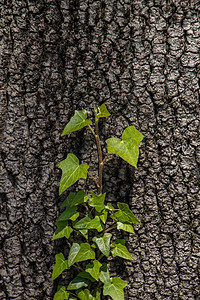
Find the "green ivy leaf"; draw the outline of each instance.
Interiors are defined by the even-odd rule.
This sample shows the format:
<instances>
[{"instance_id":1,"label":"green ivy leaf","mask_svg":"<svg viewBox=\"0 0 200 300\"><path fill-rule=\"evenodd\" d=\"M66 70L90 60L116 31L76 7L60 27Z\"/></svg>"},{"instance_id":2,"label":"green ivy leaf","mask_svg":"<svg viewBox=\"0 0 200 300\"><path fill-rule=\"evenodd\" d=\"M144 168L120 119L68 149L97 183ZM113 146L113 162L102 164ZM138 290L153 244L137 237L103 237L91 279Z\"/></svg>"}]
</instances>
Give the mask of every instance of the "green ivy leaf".
<instances>
[{"instance_id":1,"label":"green ivy leaf","mask_svg":"<svg viewBox=\"0 0 200 300\"><path fill-rule=\"evenodd\" d=\"M95 299L90 293L88 289L86 289L81 291L78 293L78 295L79 299L84 300L95 300Z\"/></svg>"},{"instance_id":2,"label":"green ivy leaf","mask_svg":"<svg viewBox=\"0 0 200 300\"><path fill-rule=\"evenodd\" d=\"M103 295L106 296L106 295L111 296L112 299L115 300L124 300L124 294L123 290L127 285L127 283L119 278L120 277L115 277L111 279L109 283L105 283L103 289Z\"/></svg>"},{"instance_id":3,"label":"green ivy leaf","mask_svg":"<svg viewBox=\"0 0 200 300\"><path fill-rule=\"evenodd\" d=\"M114 244L115 248L112 250L111 251L111 252L114 258L115 257L117 256L128 260L133 260L133 259L131 255L124 244L125 243L124 239L123 242L119 239L117 239Z\"/></svg>"},{"instance_id":4,"label":"green ivy leaf","mask_svg":"<svg viewBox=\"0 0 200 300\"><path fill-rule=\"evenodd\" d=\"M117 229L120 230L121 230L135 234L134 233L134 231L132 225L125 223L117 222Z\"/></svg>"},{"instance_id":5,"label":"green ivy leaf","mask_svg":"<svg viewBox=\"0 0 200 300\"><path fill-rule=\"evenodd\" d=\"M87 243L80 243L74 242L70 250L68 258L68 266L71 267L74 263L84 261L90 259L94 259L95 257L95 252L91 250L90 245Z\"/></svg>"},{"instance_id":6,"label":"green ivy leaf","mask_svg":"<svg viewBox=\"0 0 200 300\"><path fill-rule=\"evenodd\" d=\"M56 260L56 263L53 270L52 276L52 280L56 279L65 269L69 269L68 263L63 254L61 253L60 253L55 256Z\"/></svg>"},{"instance_id":7,"label":"green ivy leaf","mask_svg":"<svg viewBox=\"0 0 200 300\"><path fill-rule=\"evenodd\" d=\"M95 299L96 300L101 300L101 290L99 289L97 290L96 291L94 295Z\"/></svg>"},{"instance_id":8,"label":"green ivy leaf","mask_svg":"<svg viewBox=\"0 0 200 300\"><path fill-rule=\"evenodd\" d=\"M79 229L78 231L87 239L88 239L88 230L86 229Z\"/></svg>"},{"instance_id":9,"label":"green ivy leaf","mask_svg":"<svg viewBox=\"0 0 200 300\"><path fill-rule=\"evenodd\" d=\"M111 204L107 203L107 206L106 204L105 209L107 209L111 211L114 211L115 209Z\"/></svg>"},{"instance_id":10,"label":"green ivy leaf","mask_svg":"<svg viewBox=\"0 0 200 300\"><path fill-rule=\"evenodd\" d=\"M139 154L139 144L142 140L143 139L143 135L133 126L128 126L124 131L122 135L122 139L116 138L111 138L106 140L106 141L108 148L108 153L113 154L117 154L123 159L136 168Z\"/></svg>"},{"instance_id":11,"label":"green ivy leaf","mask_svg":"<svg viewBox=\"0 0 200 300\"><path fill-rule=\"evenodd\" d=\"M105 283L109 283L110 281L110 277L107 264L105 263L103 263L100 269L99 278L100 281L105 284Z\"/></svg>"},{"instance_id":12,"label":"green ivy leaf","mask_svg":"<svg viewBox=\"0 0 200 300\"><path fill-rule=\"evenodd\" d=\"M87 287L88 285L88 280L85 279L77 276L77 277L74 278L69 284L67 288L69 290L75 290L79 289L83 287Z\"/></svg>"},{"instance_id":13,"label":"green ivy leaf","mask_svg":"<svg viewBox=\"0 0 200 300\"><path fill-rule=\"evenodd\" d=\"M83 128L84 127L92 123L88 118L87 120L87 114L86 110L83 110L79 111L75 110L75 112L74 116L73 116L65 127L61 135L62 136L63 136L71 132L76 131Z\"/></svg>"},{"instance_id":14,"label":"green ivy leaf","mask_svg":"<svg viewBox=\"0 0 200 300\"><path fill-rule=\"evenodd\" d=\"M132 212L129 208L129 206L128 205L124 203L119 203L119 202L117 203L119 210L114 214L114 218L118 221L122 223L126 223L133 224L131 223L141 224L140 222Z\"/></svg>"},{"instance_id":15,"label":"green ivy leaf","mask_svg":"<svg viewBox=\"0 0 200 300\"><path fill-rule=\"evenodd\" d=\"M97 216L93 219L91 214L88 215L80 220L75 224L73 226L74 228L79 230L82 229L95 229L99 232L103 230L104 228L103 224L98 216Z\"/></svg>"},{"instance_id":16,"label":"green ivy leaf","mask_svg":"<svg viewBox=\"0 0 200 300\"><path fill-rule=\"evenodd\" d=\"M72 216L76 214L77 208L76 206L72 207L67 207L65 211L61 214L56 223L57 224L58 222L65 221L69 220Z\"/></svg>"},{"instance_id":17,"label":"green ivy leaf","mask_svg":"<svg viewBox=\"0 0 200 300\"><path fill-rule=\"evenodd\" d=\"M99 195L97 195L91 191L92 197L94 198L89 199L89 206L94 207L95 207L95 208L97 212L101 212L104 208L105 207L104 204L106 193Z\"/></svg>"},{"instance_id":18,"label":"green ivy leaf","mask_svg":"<svg viewBox=\"0 0 200 300\"><path fill-rule=\"evenodd\" d=\"M95 260L94 260L92 264L90 264L86 265L86 267L85 271L89 273L96 281L99 281L99 272L100 268L102 265L99 261Z\"/></svg>"},{"instance_id":19,"label":"green ivy leaf","mask_svg":"<svg viewBox=\"0 0 200 300\"><path fill-rule=\"evenodd\" d=\"M70 193L64 202L62 203L61 207L63 207L76 206L87 201L88 197L89 196L86 196L84 191L80 190L82 191L80 191L76 194L71 192Z\"/></svg>"},{"instance_id":20,"label":"green ivy leaf","mask_svg":"<svg viewBox=\"0 0 200 300\"><path fill-rule=\"evenodd\" d=\"M105 224L107 219L108 214L107 210L104 209L102 212L98 213L97 214L103 223Z\"/></svg>"},{"instance_id":21,"label":"green ivy leaf","mask_svg":"<svg viewBox=\"0 0 200 300\"><path fill-rule=\"evenodd\" d=\"M67 300L69 297L69 293L67 292L65 287L63 286L59 286L57 291L55 295L54 296L53 300Z\"/></svg>"},{"instance_id":22,"label":"green ivy leaf","mask_svg":"<svg viewBox=\"0 0 200 300\"><path fill-rule=\"evenodd\" d=\"M107 257L109 256L110 252L110 240L112 236L113 235L109 233L105 233L103 237L95 237L91 240L94 241L96 243L100 251Z\"/></svg>"},{"instance_id":23,"label":"green ivy leaf","mask_svg":"<svg viewBox=\"0 0 200 300\"><path fill-rule=\"evenodd\" d=\"M86 179L87 177L87 171L89 167L87 164L80 164L79 166L79 161L77 157L73 154L69 153L66 159L62 161L58 164L58 167L62 169L62 175L59 190L59 195L60 195L69 187L74 184L77 180L81 178Z\"/></svg>"},{"instance_id":24,"label":"green ivy leaf","mask_svg":"<svg viewBox=\"0 0 200 300\"><path fill-rule=\"evenodd\" d=\"M98 112L99 113L95 116L98 118L106 117L110 116L110 114L105 106L105 104L102 104L101 106L97 108Z\"/></svg>"},{"instance_id":25,"label":"green ivy leaf","mask_svg":"<svg viewBox=\"0 0 200 300\"><path fill-rule=\"evenodd\" d=\"M73 231L73 229L69 226L68 225L68 221L65 221L61 222L57 222L57 229L54 234L52 238L52 240L54 240L60 238L66 237L68 239L70 235Z\"/></svg>"}]
</instances>

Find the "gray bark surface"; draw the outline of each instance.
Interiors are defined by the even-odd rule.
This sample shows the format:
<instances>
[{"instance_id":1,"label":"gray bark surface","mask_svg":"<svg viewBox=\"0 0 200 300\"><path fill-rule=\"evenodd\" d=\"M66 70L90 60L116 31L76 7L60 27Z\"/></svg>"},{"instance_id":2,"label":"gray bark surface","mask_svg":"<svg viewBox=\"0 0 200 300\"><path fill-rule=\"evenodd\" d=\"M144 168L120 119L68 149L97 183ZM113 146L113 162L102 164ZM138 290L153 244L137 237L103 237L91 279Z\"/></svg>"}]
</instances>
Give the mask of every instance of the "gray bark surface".
<instances>
[{"instance_id":1,"label":"gray bark surface","mask_svg":"<svg viewBox=\"0 0 200 300\"><path fill-rule=\"evenodd\" d=\"M0 89L1 93L0 108L0 144L1 150L0 173L0 300L42 299L52 300L59 280L53 283L51 277L56 253L63 249L62 241L51 242L56 220L60 212L59 205L64 198L58 196L59 181L61 173L56 166L70 151L89 164L94 174L96 166L96 148L93 144L93 138L86 129L63 138L59 136L75 109L91 109L93 105L105 103L113 116L101 126L101 137L121 136L124 126L133 125L143 133L144 139L141 145L138 168L134 169L116 157L109 160L104 173L104 189L113 205L118 201L129 203L136 216L141 220L142 225L135 227L135 235L124 235L128 242L128 247L134 258L133 262L113 261L113 274L119 271L121 278L128 281L125 299L173 299L199 299L200 293L199 275L200 261L200 190L199 179L200 157L199 130L199 62L200 26L198 14L200 6L198 0L147 0L111 0L105 1L83 0L54 0L18 1L0 0ZM81 181L78 187L91 186L92 181L88 178L86 183Z\"/></svg>"}]
</instances>

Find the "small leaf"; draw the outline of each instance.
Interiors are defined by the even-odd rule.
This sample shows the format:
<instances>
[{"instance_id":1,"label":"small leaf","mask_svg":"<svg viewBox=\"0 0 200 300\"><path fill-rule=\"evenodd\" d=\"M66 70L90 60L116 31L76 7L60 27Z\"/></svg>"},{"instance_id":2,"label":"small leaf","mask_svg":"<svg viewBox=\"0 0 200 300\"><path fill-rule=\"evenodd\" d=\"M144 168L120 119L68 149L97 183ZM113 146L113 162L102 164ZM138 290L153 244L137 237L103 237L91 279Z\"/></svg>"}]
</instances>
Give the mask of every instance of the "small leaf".
<instances>
[{"instance_id":1,"label":"small leaf","mask_svg":"<svg viewBox=\"0 0 200 300\"><path fill-rule=\"evenodd\" d=\"M79 161L77 157L74 155L70 153L69 152L66 159L62 161L58 164L58 167L62 169L62 175L59 190L59 195L60 195L69 187L74 184L77 180L81 178L86 179L87 177L87 171L89 167L87 164L80 164L79 166Z\"/></svg>"},{"instance_id":2,"label":"small leaf","mask_svg":"<svg viewBox=\"0 0 200 300\"><path fill-rule=\"evenodd\" d=\"M90 214L80 220L75 224L74 225L73 227L76 229L95 229L99 232L103 230L104 228L103 224L98 216L97 216L93 219L92 220L92 215Z\"/></svg>"},{"instance_id":3,"label":"small leaf","mask_svg":"<svg viewBox=\"0 0 200 300\"><path fill-rule=\"evenodd\" d=\"M52 280L56 279L65 269L69 269L68 263L66 259L65 261L64 255L61 253L55 256L56 260L56 263L53 270L52 276Z\"/></svg>"},{"instance_id":4,"label":"small leaf","mask_svg":"<svg viewBox=\"0 0 200 300\"><path fill-rule=\"evenodd\" d=\"M112 236L113 235L109 233L105 233L103 237L95 237L92 239L97 245L100 251L107 257L109 256L110 252L110 240Z\"/></svg>"},{"instance_id":5,"label":"small leaf","mask_svg":"<svg viewBox=\"0 0 200 300\"><path fill-rule=\"evenodd\" d=\"M99 232L102 232L100 231L104 230L104 226L102 222L98 216L96 216L93 220L92 219L90 223L89 223L87 228L90 229L95 229Z\"/></svg>"},{"instance_id":6,"label":"small leaf","mask_svg":"<svg viewBox=\"0 0 200 300\"><path fill-rule=\"evenodd\" d=\"M80 244L76 242L74 242L70 250L68 260L68 265L69 267L73 265L74 263L84 261L90 259L94 259L95 257L95 252L91 250L90 245L87 243L82 243Z\"/></svg>"},{"instance_id":7,"label":"small leaf","mask_svg":"<svg viewBox=\"0 0 200 300\"><path fill-rule=\"evenodd\" d=\"M71 132L76 131L83 128L84 127L92 123L91 121L87 119L87 114L86 110L83 110L79 111L75 110L75 112L74 116L73 116L65 127L63 132L61 136L63 136Z\"/></svg>"},{"instance_id":8,"label":"small leaf","mask_svg":"<svg viewBox=\"0 0 200 300\"><path fill-rule=\"evenodd\" d=\"M106 117L110 116L110 114L105 106L105 104L103 104L99 107L98 108L98 114L96 116L97 118Z\"/></svg>"},{"instance_id":9,"label":"small leaf","mask_svg":"<svg viewBox=\"0 0 200 300\"><path fill-rule=\"evenodd\" d=\"M95 207L95 208L97 212L101 212L104 208L105 207L104 204L106 193L99 195L94 194L96 193L91 192L93 198L89 199L89 206L94 207Z\"/></svg>"},{"instance_id":10,"label":"small leaf","mask_svg":"<svg viewBox=\"0 0 200 300\"><path fill-rule=\"evenodd\" d=\"M88 289L86 289L81 291L78 293L78 295L79 299L84 300L95 300L95 299L90 293Z\"/></svg>"},{"instance_id":11,"label":"small leaf","mask_svg":"<svg viewBox=\"0 0 200 300\"><path fill-rule=\"evenodd\" d=\"M57 225L57 222L65 221L69 220L72 216L76 214L77 208L76 206L72 207L67 207L65 211L61 214L56 223Z\"/></svg>"},{"instance_id":12,"label":"small leaf","mask_svg":"<svg viewBox=\"0 0 200 300\"><path fill-rule=\"evenodd\" d=\"M133 259L131 255L124 244L125 243L120 241L122 240L116 240L115 243L115 247L111 252L114 258L115 257L117 256L128 260L133 260Z\"/></svg>"},{"instance_id":13,"label":"small leaf","mask_svg":"<svg viewBox=\"0 0 200 300\"><path fill-rule=\"evenodd\" d=\"M107 218L108 214L107 210L104 209L102 212L98 213L97 214L104 224L106 223Z\"/></svg>"},{"instance_id":14,"label":"small leaf","mask_svg":"<svg viewBox=\"0 0 200 300\"><path fill-rule=\"evenodd\" d=\"M114 216L119 222L124 223L131 223L142 224L139 221L129 208L129 206L128 205L124 203L119 203L119 202L117 203L119 210L120 211L117 211L114 215Z\"/></svg>"},{"instance_id":15,"label":"small leaf","mask_svg":"<svg viewBox=\"0 0 200 300\"><path fill-rule=\"evenodd\" d=\"M88 230L86 229L79 229L79 231L87 240L88 238Z\"/></svg>"},{"instance_id":16,"label":"small leaf","mask_svg":"<svg viewBox=\"0 0 200 300\"><path fill-rule=\"evenodd\" d=\"M99 281L99 272L100 268L102 265L99 261L95 260L94 260L92 264L88 264L86 267L85 271L89 273L96 281Z\"/></svg>"},{"instance_id":17,"label":"small leaf","mask_svg":"<svg viewBox=\"0 0 200 300\"><path fill-rule=\"evenodd\" d=\"M95 295L94 293L95 300L101 300L101 290L99 289L100 290L96 290Z\"/></svg>"},{"instance_id":18,"label":"small leaf","mask_svg":"<svg viewBox=\"0 0 200 300\"><path fill-rule=\"evenodd\" d=\"M137 130L136 130L134 126L128 126L124 131L122 135L122 139L116 138L111 138L106 140L106 141L108 148L108 153L113 154L117 154L123 159L136 168L139 154L139 144L142 140L143 139L143 135Z\"/></svg>"},{"instance_id":19,"label":"small leaf","mask_svg":"<svg viewBox=\"0 0 200 300\"><path fill-rule=\"evenodd\" d=\"M65 287L64 286L60 286L59 288L58 286L58 289L55 295L54 296L53 300L67 300L69 297L69 293L67 292Z\"/></svg>"},{"instance_id":20,"label":"small leaf","mask_svg":"<svg viewBox=\"0 0 200 300\"><path fill-rule=\"evenodd\" d=\"M62 204L61 207L63 207L68 206L66 207L72 206L70 207L75 206L76 206L87 201L88 197L86 196L84 190L83 192L82 190L77 193L76 194L71 192L70 193L66 199Z\"/></svg>"},{"instance_id":21,"label":"small leaf","mask_svg":"<svg viewBox=\"0 0 200 300\"><path fill-rule=\"evenodd\" d=\"M70 220L75 221L79 216L79 212L75 213L71 218L70 216Z\"/></svg>"},{"instance_id":22,"label":"small leaf","mask_svg":"<svg viewBox=\"0 0 200 300\"><path fill-rule=\"evenodd\" d=\"M120 230L121 230L135 234L134 233L134 231L132 225L124 223L118 222L117 223L117 229Z\"/></svg>"},{"instance_id":23,"label":"small leaf","mask_svg":"<svg viewBox=\"0 0 200 300\"><path fill-rule=\"evenodd\" d=\"M110 277L107 264L105 263L103 263L101 268L100 269L99 279L102 283L106 284L104 283L110 283Z\"/></svg>"},{"instance_id":24,"label":"small leaf","mask_svg":"<svg viewBox=\"0 0 200 300\"><path fill-rule=\"evenodd\" d=\"M119 278L120 277L115 277L111 279L109 283L105 283L103 289L103 295L106 296L106 295L111 296L113 300L124 300L124 294L123 290L127 285L127 283Z\"/></svg>"},{"instance_id":25,"label":"small leaf","mask_svg":"<svg viewBox=\"0 0 200 300\"><path fill-rule=\"evenodd\" d=\"M77 277L74 278L69 284L67 288L69 290L75 290L79 289L83 287L87 287L88 285L88 280L85 279L77 276Z\"/></svg>"},{"instance_id":26,"label":"small leaf","mask_svg":"<svg viewBox=\"0 0 200 300\"><path fill-rule=\"evenodd\" d=\"M54 234L52 240L54 240L60 238L66 237L68 239L70 235L73 231L73 229L69 226L68 225L68 221L62 221L64 222L59 222L55 223L57 224L57 229Z\"/></svg>"}]
</instances>

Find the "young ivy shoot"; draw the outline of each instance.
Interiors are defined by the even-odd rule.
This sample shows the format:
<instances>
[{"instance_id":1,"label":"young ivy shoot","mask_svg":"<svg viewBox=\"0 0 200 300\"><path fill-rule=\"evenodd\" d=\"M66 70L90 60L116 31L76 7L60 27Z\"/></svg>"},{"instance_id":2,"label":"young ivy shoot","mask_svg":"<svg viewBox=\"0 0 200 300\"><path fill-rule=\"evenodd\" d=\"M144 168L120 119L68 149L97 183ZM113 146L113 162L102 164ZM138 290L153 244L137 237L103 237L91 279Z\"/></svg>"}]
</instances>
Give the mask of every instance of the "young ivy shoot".
<instances>
[{"instance_id":1,"label":"young ivy shoot","mask_svg":"<svg viewBox=\"0 0 200 300\"><path fill-rule=\"evenodd\" d=\"M98 178L95 178L89 171L89 165L85 163L80 164L78 159L74 154L69 153L66 159L60 162L58 166L62 171L62 175L59 190L59 196L81 178L86 179L88 174L95 183L97 190L90 192L90 197L87 196L85 191L80 190L76 193L70 193L60 207L66 208L56 222L57 228L52 239L65 238L69 239L70 235L74 233L74 240L72 244L67 259L61 252L55 256L56 260L52 275L52 280L55 280L63 271L72 269L76 270L77 274L73 280L66 286L59 286L54 296L54 300L63 300L67 299L72 300L78 299L85 300L97 300L106 299L108 295L114 300L124 300L124 289L128 284L119 277L110 278L107 260L108 257L119 257L128 260L132 260L132 257L125 245L125 239L113 239L113 232L117 237L117 231L122 230L130 233L134 233L133 224L141 224L127 204L118 202L117 207L113 207L110 203L106 203L106 193L102 193L103 188L102 185L103 167L106 162L108 155L116 154L131 165L137 168L137 164L139 153L139 144L142 140L143 136L134 126L130 126L124 129L121 138L110 138L106 140L108 154L104 159L103 157L99 135L98 124L100 118L110 117L110 115L104 103L99 107L94 109L95 120L94 124L88 119L86 110L75 111L74 115L67 124L64 129L62 136L82 128L88 126L96 141L98 152Z\"/></svg>"}]
</instances>

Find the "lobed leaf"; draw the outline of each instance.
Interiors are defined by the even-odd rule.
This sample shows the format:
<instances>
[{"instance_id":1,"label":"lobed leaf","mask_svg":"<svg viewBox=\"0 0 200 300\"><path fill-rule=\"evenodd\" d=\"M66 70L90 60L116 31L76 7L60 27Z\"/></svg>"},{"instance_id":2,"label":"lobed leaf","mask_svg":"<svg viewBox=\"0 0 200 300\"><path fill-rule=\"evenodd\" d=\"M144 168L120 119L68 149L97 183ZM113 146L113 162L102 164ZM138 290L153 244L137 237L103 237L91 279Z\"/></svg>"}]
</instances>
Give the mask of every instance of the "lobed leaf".
<instances>
[{"instance_id":1,"label":"lobed leaf","mask_svg":"<svg viewBox=\"0 0 200 300\"><path fill-rule=\"evenodd\" d=\"M69 269L68 263L63 254L62 253L55 255L56 261L56 263L53 270L52 276L52 280L56 279L65 269Z\"/></svg>"},{"instance_id":2,"label":"lobed leaf","mask_svg":"<svg viewBox=\"0 0 200 300\"><path fill-rule=\"evenodd\" d=\"M110 252L110 240L112 236L113 235L109 233L105 233L103 237L95 237L91 240L94 241L96 243L100 251L107 257L109 256Z\"/></svg>"},{"instance_id":3,"label":"lobed leaf","mask_svg":"<svg viewBox=\"0 0 200 300\"><path fill-rule=\"evenodd\" d=\"M128 205L124 203L119 203L119 202L117 203L119 210L114 214L114 218L118 221L122 223L126 223L133 224L131 223L141 224L140 222L129 208L129 206Z\"/></svg>"},{"instance_id":4,"label":"lobed leaf","mask_svg":"<svg viewBox=\"0 0 200 300\"><path fill-rule=\"evenodd\" d=\"M59 190L59 195L60 195L69 187L74 184L77 180L81 178L86 179L87 177L87 171L89 167L87 164L80 164L79 166L79 161L77 157L73 154L69 153L66 159L62 161L58 164L58 167L62 169L62 175Z\"/></svg>"},{"instance_id":5,"label":"lobed leaf","mask_svg":"<svg viewBox=\"0 0 200 300\"><path fill-rule=\"evenodd\" d=\"M64 202L62 203L61 207L69 207L76 206L87 201L88 197L89 196L86 196L84 191L80 190L79 192L75 194L75 193L70 192L70 193Z\"/></svg>"},{"instance_id":6,"label":"lobed leaf","mask_svg":"<svg viewBox=\"0 0 200 300\"><path fill-rule=\"evenodd\" d=\"M99 278L100 281L105 284L105 283L109 283L110 281L110 277L107 264L105 263L103 263L100 269Z\"/></svg>"},{"instance_id":7,"label":"lobed leaf","mask_svg":"<svg viewBox=\"0 0 200 300\"><path fill-rule=\"evenodd\" d=\"M65 211L61 214L56 223L56 224L62 221L66 221L70 219L73 215L75 215L77 211L77 207L75 206L71 207L67 207Z\"/></svg>"},{"instance_id":8,"label":"lobed leaf","mask_svg":"<svg viewBox=\"0 0 200 300\"><path fill-rule=\"evenodd\" d=\"M122 241L118 239L117 239L114 244L115 248L112 250L111 251L111 252L114 258L115 257L117 256L128 260L133 260L133 259L131 255L128 250L124 244L125 241L124 240Z\"/></svg>"},{"instance_id":9,"label":"lobed leaf","mask_svg":"<svg viewBox=\"0 0 200 300\"><path fill-rule=\"evenodd\" d=\"M85 271L91 275L96 281L99 281L99 271L102 265L99 261L95 260L94 260L92 264L90 264L86 265L86 267Z\"/></svg>"},{"instance_id":10,"label":"lobed leaf","mask_svg":"<svg viewBox=\"0 0 200 300\"><path fill-rule=\"evenodd\" d=\"M108 212L105 208L102 212L98 213L97 214L103 223L105 224L107 219L108 213Z\"/></svg>"},{"instance_id":11,"label":"lobed leaf","mask_svg":"<svg viewBox=\"0 0 200 300\"><path fill-rule=\"evenodd\" d=\"M67 288L69 290L75 290L79 289L83 287L87 287L88 285L88 280L85 279L80 277L76 276L69 284Z\"/></svg>"},{"instance_id":12,"label":"lobed leaf","mask_svg":"<svg viewBox=\"0 0 200 300\"><path fill-rule=\"evenodd\" d=\"M78 294L79 299L84 300L95 300L97 299L93 297L90 293L88 289L87 289L80 291Z\"/></svg>"},{"instance_id":13,"label":"lobed leaf","mask_svg":"<svg viewBox=\"0 0 200 300\"><path fill-rule=\"evenodd\" d=\"M104 204L106 193L99 195L97 195L91 191L92 197L93 198L89 199L89 206L94 207L95 207L95 208L97 212L101 212L104 208L105 207Z\"/></svg>"},{"instance_id":14,"label":"lobed leaf","mask_svg":"<svg viewBox=\"0 0 200 300\"><path fill-rule=\"evenodd\" d=\"M73 229L69 226L68 225L68 221L62 221L64 222L59 222L55 223L57 224L57 229L54 234L52 238L52 240L54 240L60 238L66 237L68 239L70 235L73 231Z\"/></svg>"},{"instance_id":15,"label":"lobed leaf","mask_svg":"<svg viewBox=\"0 0 200 300\"><path fill-rule=\"evenodd\" d=\"M134 233L133 226L129 224L125 223L117 222L117 229L120 230L121 230L135 234Z\"/></svg>"},{"instance_id":16,"label":"lobed leaf","mask_svg":"<svg viewBox=\"0 0 200 300\"><path fill-rule=\"evenodd\" d=\"M69 293L67 292L65 287L63 286L59 286L57 291L55 295L54 296L53 300L67 300L69 297Z\"/></svg>"},{"instance_id":17,"label":"lobed leaf","mask_svg":"<svg viewBox=\"0 0 200 300\"><path fill-rule=\"evenodd\" d=\"M107 109L105 105L106 104L102 104L101 106L97 108L98 112L96 116L98 118L106 117L110 116L110 114Z\"/></svg>"},{"instance_id":18,"label":"lobed leaf","mask_svg":"<svg viewBox=\"0 0 200 300\"><path fill-rule=\"evenodd\" d=\"M124 300L124 294L123 290L127 285L127 283L119 278L120 277L115 277L111 279L109 283L105 283L103 289L103 294L104 296L108 295L109 296L114 300Z\"/></svg>"},{"instance_id":19,"label":"lobed leaf","mask_svg":"<svg viewBox=\"0 0 200 300\"><path fill-rule=\"evenodd\" d=\"M76 276L83 278L88 279L92 282L93 282L97 281L88 273L89 272L83 271L77 274L79 275Z\"/></svg>"},{"instance_id":20,"label":"lobed leaf","mask_svg":"<svg viewBox=\"0 0 200 300\"><path fill-rule=\"evenodd\" d=\"M108 148L108 153L112 154L116 154L133 166L137 168L137 164L139 153L139 144L142 140L143 139L143 135L133 126L129 126L123 131L122 135L122 139L116 138L110 138L106 140L106 141Z\"/></svg>"},{"instance_id":21,"label":"lobed leaf","mask_svg":"<svg viewBox=\"0 0 200 300\"><path fill-rule=\"evenodd\" d=\"M91 250L91 248L89 244L87 243L80 243L74 242L70 250L68 258L68 265L69 267L73 265L74 263L84 261L90 259L94 259L95 257L95 252Z\"/></svg>"},{"instance_id":22,"label":"lobed leaf","mask_svg":"<svg viewBox=\"0 0 200 300\"><path fill-rule=\"evenodd\" d=\"M76 229L80 230L81 229L95 229L99 232L103 230L104 228L104 226L102 222L98 216L97 216L93 219L91 214L88 215L80 220L75 224L74 225L73 227Z\"/></svg>"},{"instance_id":23,"label":"lobed leaf","mask_svg":"<svg viewBox=\"0 0 200 300\"><path fill-rule=\"evenodd\" d=\"M76 131L83 128L84 127L92 123L88 118L87 120L87 114L86 110L81 110L79 111L75 110L75 114L74 115L67 124L64 129L61 135L62 136L63 136L71 132Z\"/></svg>"}]
</instances>

